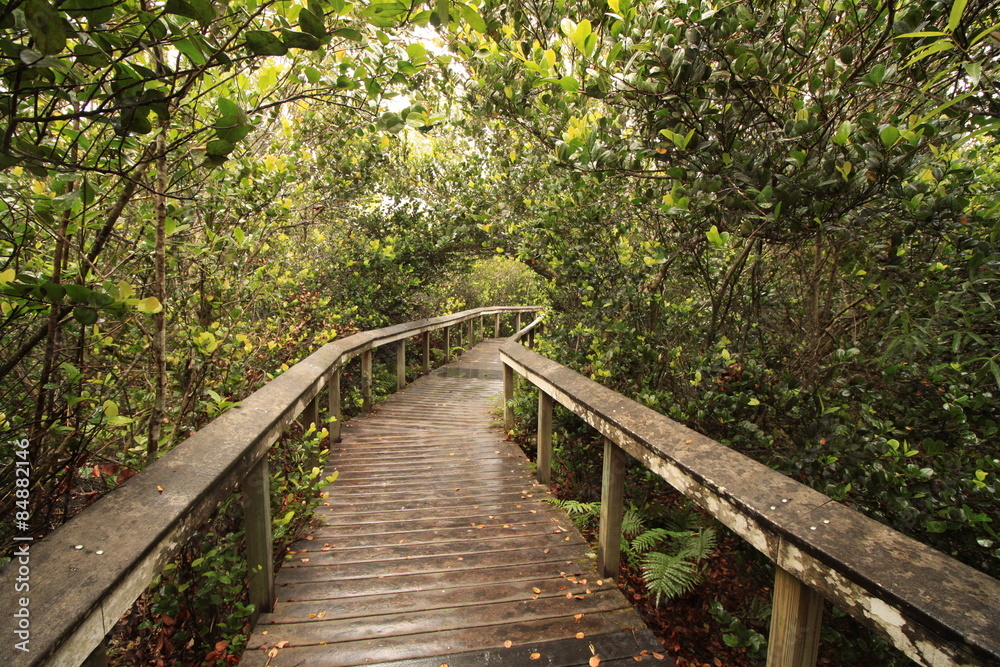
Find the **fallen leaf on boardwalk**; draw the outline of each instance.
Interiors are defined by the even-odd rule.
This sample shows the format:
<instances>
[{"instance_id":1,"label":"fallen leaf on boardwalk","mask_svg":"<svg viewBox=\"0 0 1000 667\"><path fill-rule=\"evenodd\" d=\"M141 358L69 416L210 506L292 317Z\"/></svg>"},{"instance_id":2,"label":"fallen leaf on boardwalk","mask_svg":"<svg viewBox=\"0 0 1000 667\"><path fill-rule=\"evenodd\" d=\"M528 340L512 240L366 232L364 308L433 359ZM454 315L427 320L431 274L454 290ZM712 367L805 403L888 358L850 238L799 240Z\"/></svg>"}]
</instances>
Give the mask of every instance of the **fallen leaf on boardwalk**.
<instances>
[{"instance_id":1,"label":"fallen leaf on boardwalk","mask_svg":"<svg viewBox=\"0 0 1000 667\"><path fill-rule=\"evenodd\" d=\"M588 583L587 579L580 579L578 583L582 585L586 585Z\"/></svg>"},{"instance_id":2,"label":"fallen leaf on boardwalk","mask_svg":"<svg viewBox=\"0 0 1000 667\"><path fill-rule=\"evenodd\" d=\"M665 656L662 654L654 652L653 654L652 652L653 657L657 659L658 660L664 660Z\"/></svg>"},{"instance_id":3,"label":"fallen leaf on boardwalk","mask_svg":"<svg viewBox=\"0 0 1000 667\"><path fill-rule=\"evenodd\" d=\"M290 643L286 640L285 640L278 642L275 646L275 648L281 649L287 647Z\"/></svg>"},{"instance_id":4,"label":"fallen leaf on boardwalk","mask_svg":"<svg viewBox=\"0 0 1000 667\"><path fill-rule=\"evenodd\" d=\"M455 491L460 491L460 489L461 488L457 487L456 486Z\"/></svg>"},{"instance_id":5,"label":"fallen leaf on boardwalk","mask_svg":"<svg viewBox=\"0 0 1000 667\"><path fill-rule=\"evenodd\" d=\"M317 615L318 618L324 618L327 612L325 610L320 612Z\"/></svg>"},{"instance_id":6,"label":"fallen leaf on boardwalk","mask_svg":"<svg viewBox=\"0 0 1000 667\"><path fill-rule=\"evenodd\" d=\"M162 493L165 490L160 486L158 484L156 488L158 492Z\"/></svg>"},{"instance_id":7,"label":"fallen leaf on boardwalk","mask_svg":"<svg viewBox=\"0 0 1000 667\"><path fill-rule=\"evenodd\" d=\"M315 613L311 613L307 616L311 619L316 618L317 616L317 614Z\"/></svg>"},{"instance_id":8,"label":"fallen leaf on boardwalk","mask_svg":"<svg viewBox=\"0 0 1000 667\"><path fill-rule=\"evenodd\" d=\"M454 453L449 453L449 456L453 456L457 455L453 452Z\"/></svg>"},{"instance_id":9,"label":"fallen leaf on boardwalk","mask_svg":"<svg viewBox=\"0 0 1000 667\"><path fill-rule=\"evenodd\" d=\"M307 536L304 538L308 541L314 540L314 536Z\"/></svg>"},{"instance_id":10,"label":"fallen leaf on boardwalk","mask_svg":"<svg viewBox=\"0 0 1000 667\"><path fill-rule=\"evenodd\" d=\"M535 514L538 512L535 510L531 510L529 511L533 514Z\"/></svg>"},{"instance_id":11,"label":"fallen leaf on boardwalk","mask_svg":"<svg viewBox=\"0 0 1000 667\"><path fill-rule=\"evenodd\" d=\"M599 586L603 585L603 580L598 579L596 583L597 583L598 587Z\"/></svg>"},{"instance_id":12,"label":"fallen leaf on boardwalk","mask_svg":"<svg viewBox=\"0 0 1000 667\"><path fill-rule=\"evenodd\" d=\"M546 554L550 553L550 549L547 548L543 550L543 553Z\"/></svg>"},{"instance_id":13,"label":"fallen leaf on boardwalk","mask_svg":"<svg viewBox=\"0 0 1000 667\"><path fill-rule=\"evenodd\" d=\"M535 652L537 653L533 653L530 655L530 659L535 660L536 660L540 659L541 655L542 654Z\"/></svg>"},{"instance_id":14,"label":"fallen leaf on boardwalk","mask_svg":"<svg viewBox=\"0 0 1000 667\"><path fill-rule=\"evenodd\" d=\"M586 635L582 632L578 632L575 636L576 639L583 639L585 636Z\"/></svg>"},{"instance_id":15,"label":"fallen leaf on boardwalk","mask_svg":"<svg viewBox=\"0 0 1000 667\"><path fill-rule=\"evenodd\" d=\"M504 643L504 647L506 648L510 648L512 645L512 641L510 640L506 640Z\"/></svg>"},{"instance_id":16,"label":"fallen leaf on boardwalk","mask_svg":"<svg viewBox=\"0 0 1000 667\"><path fill-rule=\"evenodd\" d=\"M581 613L582 614L578 614L574 615L574 619L579 620L585 615Z\"/></svg>"},{"instance_id":17,"label":"fallen leaf on boardwalk","mask_svg":"<svg viewBox=\"0 0 1000 667\"><path fill-rule=\"evenodd\" d=\"M533 587L532 589L534 593L539 594L541 593L541 589L536 587Z\"/></svg>"},{"instance_id":18,"label":"fallen leaf on boardwalk","mask_svg":"<svg viewBox=\"0 0 1000 667\"><path fill-rule=\"evenodd\" d=\"M448 663L441 663L440 667L449 667Z\"/></svg>"},{"instance_id":19,"label":"fallen leaf on boardwalk","mask_svg":"<svg viewBox=\"0 0 1000 667\"><path fill-rule=\"evenodd\" d=\"M538 599L538 595L533 595L532 598L532 600L536 600Z\"/></svg>"},{"instance_id":20,"label":"fallen leaf on boardwalk","mask_svg":"<svg viewBox=\"0 0 1000 667\"><path fill-rule=\"evenodd\" d=\"M310 559L308 558L300 558L301 562L309 562Z\"/></svg>"},{"instance_id":21,"label":"fallen leaf on boardwalk","mask_svg":"<svg viewBox=\"0 0 1000 667\"><path fill-rule=\"evenodd\" d=\"M567 599L571 599L574 597L572 592L568 592L566 593L566 597Z\"/></svg>"},{"instance_id":22,"label":"fallen leaf on boardwalk","mask_svg":"<svg viewBox=\"0 0 1000 667\"><path fill-rule=\"evenodd\" d=\"M636 655L631 658L635 661L638 662L643 660L643 657L640 655Z\"/></svg>"},{"instance_id":23,"label":"fallen leaf on boardwalk","mask_svg":"<svg viewBox=\"0 0 1000 667\"><path fill-rule=\"evenodd\" d=\"M590 658L589 663L590 667L598 667L599 664L600 666L601 661L600 657L595 655Z\"/></svg>"},{"instance_id":24,"label":"fallen leaf on boardwalk","mask_svg":"<svg viewBox=\"0 0 1000 667\"><path fill-rule=\"evenodd\" d=\"M522 508L522 505L516 505L516 508Z\"/></svg>"},{"instance_id":25,"label":"fallen leaf on boardwalk","mask_svg":"<svg viewBox=\"0 0 1000 667\"><path fill-rule=\"evenodd\" d=\"M278 653L278 649L276 648L272 648L268 653L268 657L272 658L276 657Z\"/></svg>"}]
</instances>

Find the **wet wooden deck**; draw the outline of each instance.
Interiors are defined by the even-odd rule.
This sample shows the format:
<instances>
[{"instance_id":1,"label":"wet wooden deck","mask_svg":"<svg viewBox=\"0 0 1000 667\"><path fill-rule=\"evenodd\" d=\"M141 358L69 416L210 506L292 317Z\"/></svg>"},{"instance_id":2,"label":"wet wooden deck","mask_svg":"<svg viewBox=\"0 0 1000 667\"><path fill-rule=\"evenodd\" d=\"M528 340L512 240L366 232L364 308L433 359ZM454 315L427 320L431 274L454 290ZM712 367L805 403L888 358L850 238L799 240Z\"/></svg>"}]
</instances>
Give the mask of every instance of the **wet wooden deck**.
<instances>
[{"instance_id":1,"label":"wet wooden deck","mask_svg":"<svg viewBox=\"0 0 1000 667\"><path fill-rule=\"evenodd\" d=\"M328 466L341 475L328 489L331 497L319 508L314 533L293 545L294 556L276 575L277 602L274 613L262 615L240 664L249 667L324 667L374 664L399 666L546 665L552 666L591 665L595 655L601 665L673 664L659 655L660 645L612 581L597 578L593 553L566 515L545 501L548 489L535 483L529 463L517 445L504 441L493 414L503 385L497 340L483 342L455 362L421 378L368 414L347 424Z\"/></svg>"}]
</instances>

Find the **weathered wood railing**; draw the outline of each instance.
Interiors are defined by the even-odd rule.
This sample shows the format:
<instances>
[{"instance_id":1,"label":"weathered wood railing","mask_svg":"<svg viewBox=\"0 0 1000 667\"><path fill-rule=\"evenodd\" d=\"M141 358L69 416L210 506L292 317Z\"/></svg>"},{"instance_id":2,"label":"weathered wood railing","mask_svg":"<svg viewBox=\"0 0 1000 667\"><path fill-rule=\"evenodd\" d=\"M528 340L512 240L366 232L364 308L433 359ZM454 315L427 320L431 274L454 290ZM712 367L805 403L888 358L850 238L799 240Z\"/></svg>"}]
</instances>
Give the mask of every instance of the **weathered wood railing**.
<instances>
[{"instance_id":1,"label":"weathered wood railing","mask_svg":"<svg viewBox=\"0 0 1000 667\"><path fill-rule=\"evenodd\" d=\"M242 401L240 406L224 413L151 465L29 549L27 557L15 558L0 574L0 597L4 619L0 625L0 666L106 664L103 646L106 635L187 539L241 483L244 496L248 564L251 572L250 596L258 611L270 611L274 598L267 451L296 418L318 424L320 392L328 386L331 438L340 439L340 373L349 360L361 355L362 387L365 408L371 405L372 350L395 342L397 346L397 388L405 386L406 340L420 334L423 370L430 370L430 332L444 329L444 360L450 359L452 330L469 344L484 333L483 317L494 316L494 336L500 336L501 315L514 314L516 330L521 328L521 313L538 311L538 307L498 307L478 309L364 332L329 343ZM16 648L16 643L27 639L28 652ZM16 609L26 609L28 616L15 617Z\"/></svg>"},{"instance_id":2,"label":"weathered wood railing","mask_svg":"<svg viewBox=\"0 0 1000 667\"><path fill-rule=\"evenodd\" d=\"M556 401L600 432L605 440L598 560L603 576L618 577L626 452L770 558L776 565L768 656L768 667L810 667L816 663L824 598L881 634L912 659L924 665L1000 665L1000 582L850 509L834 500L518 344L539 324L536 319L501 347L506 398L512 397L515 371L539 388L538 433L538 479L547 484L550 475L552 405ZM512 414L507 407L504 419L510 429Z\"/></svg>"}]
</instances>

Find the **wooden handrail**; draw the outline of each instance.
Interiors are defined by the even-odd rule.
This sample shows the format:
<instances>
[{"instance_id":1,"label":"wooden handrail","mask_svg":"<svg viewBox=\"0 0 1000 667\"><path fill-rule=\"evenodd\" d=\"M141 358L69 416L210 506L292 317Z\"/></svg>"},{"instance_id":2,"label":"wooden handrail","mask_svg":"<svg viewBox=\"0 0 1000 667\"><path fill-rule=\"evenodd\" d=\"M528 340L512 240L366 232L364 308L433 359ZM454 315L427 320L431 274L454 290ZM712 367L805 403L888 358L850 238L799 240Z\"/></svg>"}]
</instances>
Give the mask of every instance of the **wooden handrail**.
<instances>
[{"instance_id":1,"label":"wooden handrail","mask_svg":"<svg viewBox=\"0 0 1000 667\"><path fill-rule=\"evenodd\" d=\"M196 529L211 516L241 482L246 499L248 556L251 572L258 571L251 582L251 602L266 610L273 602L267 451L300 414L314 423L317 419L319 394L326 385L330 387L330 415L340 418L340 371L348 361L361 354L368 402L370 398L371 350L398 341L397 371L405 373L405 338L424 334L424 367L429 366L428 332L460 325L488 315L517 314L539 311L538 306L481 308L359 333L327 344L224 413L129 480L40 541L33 544L20 563L17 555L0 574L0 606L4 610L0 630L0 665L80 665L102 647L105 636ZM19 627L23 627L29 651L17 649ZM20 585L19 566L27 567L27 589ZM17 619L12 612L26 607L28 618ZM340 422L332 422L331 437L338 438Z\"/></svg>"},{"instance_id":2,"label":"wooden handrail","mask_svg":"<svg viewBox=\"0 0 1000 667\"><path fill-rule=\"evenodd\" d=\"M823 597L879 633L916 662L926 665L1000 665L1000 582L855 511L806 486L522 346L518 341L529 333L534 322L501 346L506 393L511 396L515 371L539 388L539 478L549 473L541 464L543 446L551 448L551 404L555 400L605 436L604 483L598 557L606 576L617 576L622 504L619 490L625 475L620 452L628 453L776 563L768 667L806 667L816 664Z\"/></svg>"}]
</instances>

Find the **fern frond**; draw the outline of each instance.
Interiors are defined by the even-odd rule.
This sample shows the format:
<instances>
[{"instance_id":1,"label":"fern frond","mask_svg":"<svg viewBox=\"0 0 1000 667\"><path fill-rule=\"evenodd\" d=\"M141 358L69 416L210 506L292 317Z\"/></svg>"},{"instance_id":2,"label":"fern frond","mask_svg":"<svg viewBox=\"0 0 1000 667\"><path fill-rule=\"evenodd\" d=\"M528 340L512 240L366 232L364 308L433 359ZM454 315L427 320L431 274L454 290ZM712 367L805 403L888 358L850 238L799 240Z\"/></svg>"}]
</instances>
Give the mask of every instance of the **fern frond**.
<instances>
[{"instance_id":1,"label":"fern frond","mask_svg":"<svg viewBox=\"0 0 1000 667\"><path fill-rule=\"evenodd\" d=\"M657 606L663 601L682 595L694 589L704 578L695 563L686 560L678 555L673 555L655 552L646 555L643 561L643 578L649 591L655 596L655 602Z\"/></svg>"},{"instance_id":2,"label":"fern frond","mask_svg":"<svg viewBox=\"0 0 1000 667\"><path fill-rule=\"evenodd\" d=\"M632 541L629 550L636 554L641 554L649 551L668 538L673 536L670 531L660 528L654 528L645 531L636 536Z\"/></svg>"},{"instance_id":3,"label":"fern frond","mask_svg":"<svg viewBox=\"0 0 1000 667\"><path fill-rule=\"evenodd\" d=\"M632 505L624 511L622 521L621 531L624 536L632 536L643 532L645 522L645 518L639 510Z\"/></svg>"}]
</instances>

